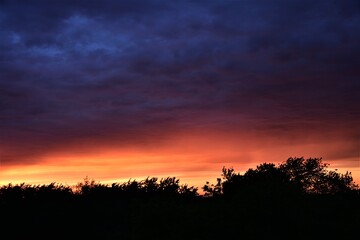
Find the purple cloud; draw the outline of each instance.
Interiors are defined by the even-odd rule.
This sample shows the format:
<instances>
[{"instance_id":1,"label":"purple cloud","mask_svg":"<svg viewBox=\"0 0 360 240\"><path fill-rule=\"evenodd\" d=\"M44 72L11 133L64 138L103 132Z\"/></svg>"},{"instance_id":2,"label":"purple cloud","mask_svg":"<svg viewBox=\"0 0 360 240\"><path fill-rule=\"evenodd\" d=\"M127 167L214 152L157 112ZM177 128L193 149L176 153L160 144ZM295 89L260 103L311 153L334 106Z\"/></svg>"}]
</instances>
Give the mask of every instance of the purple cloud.
<instances>
[{"instance_id":1,"label":"purple cloud","mask_svg":"<svg viewBox=\"0 0 360 240\"><path fill-rule=\"evenodd\" d=\"M335 2L291 1L209 1L178 2L158 1L65 1L58 2L38 1L2 1L0 12L0 130L4 164L13 164L30 159L36 162L36 156L65 146L69 143L94 140L105 144L115 140L118 145L152 141L153 136L166 136L180 128L196 128L209 124L214 128L227 126L239 129L256 129L265 135L272 133L287 135L297 131L310 135L314 132L329 131L343 132L341 138L352 143L358 136L360 89L359 83L360 29L360 7L358 1ZM249 119L243 126L236 123L242 119Z\"/></svg>"}]
</instances>

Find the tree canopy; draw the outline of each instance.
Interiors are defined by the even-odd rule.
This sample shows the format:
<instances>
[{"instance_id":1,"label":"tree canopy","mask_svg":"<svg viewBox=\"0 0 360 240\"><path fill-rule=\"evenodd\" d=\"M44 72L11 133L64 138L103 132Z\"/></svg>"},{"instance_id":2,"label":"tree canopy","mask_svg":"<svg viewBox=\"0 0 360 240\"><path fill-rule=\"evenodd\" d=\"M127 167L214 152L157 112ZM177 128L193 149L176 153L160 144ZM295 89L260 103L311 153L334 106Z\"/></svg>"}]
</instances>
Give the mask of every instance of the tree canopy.
<instances>
[{"instance_id":1,"label":"tree canopy","mask_svg":"<svg viewBox=\"0 0 360 240\"><path fill-rule=\"evenodd\" d=\"M222 194L227 195L271 195L316 194L344 194L356 191L358 187L354 182L350 172L343 174L333 170L328 169L329 164L323 162L321 158L310 158L306 159L302 157L289 158L284 162L277 166L272 163L263 163L259 165L254 169L250 168L244 174L236 173L233 168L227 168L223 167L222 172L222 178L217 178L217 183L210 185L208 182L203 188L206 196L217 196Z\"/></svg>"}]
</instances>

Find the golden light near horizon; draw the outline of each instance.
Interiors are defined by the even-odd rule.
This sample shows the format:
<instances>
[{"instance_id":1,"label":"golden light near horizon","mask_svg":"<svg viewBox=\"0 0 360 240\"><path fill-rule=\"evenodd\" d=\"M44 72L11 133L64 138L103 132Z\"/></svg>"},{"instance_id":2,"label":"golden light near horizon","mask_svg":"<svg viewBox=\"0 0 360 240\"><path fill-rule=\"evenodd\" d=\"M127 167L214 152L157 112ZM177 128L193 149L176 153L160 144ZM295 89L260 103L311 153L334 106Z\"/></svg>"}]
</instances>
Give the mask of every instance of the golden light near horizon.
<instances>
[{"instance_id":1,"label":"golden light near horizon","mask_svg":"<svg viewBox=\"0 0 360 240\"><path fill-rule=\"evenodd\" d=\"M205 135L197 134L178 137L161 146L146 148L142 147L138 148L116 149L103 147L101 151L89 151L89 153L67 153L57 152L44 155L36 164L3 165L0 174L0 184L16 183L43 184L54 182L71 185L81 182L84 178L88 177L104 184L119 182L125 182L131 179L143 180L147 177L178 177L182 184L192 185L200 189L208 181L212 182L221 176L221 167L234 167L235 171L243 173L250 168L254 168L261 163L270 162L277 164L283 162L289 157L300 156L313 157L320 153L326 153L326 145L321 144L315 145L310 144L306 146L302 144L275 148L274 145L249 140L243 141L235 138L233 134L222 134L217 133ZM351 172L356 183L360 181L360 173L357 159L327 159L325 155L324 162L330 163L330 169L338 169L339 173ZM285 152L293 152L294 156L288 156ZM277 142L275 146L281 146Z\"/></svg>"}]
</instances>

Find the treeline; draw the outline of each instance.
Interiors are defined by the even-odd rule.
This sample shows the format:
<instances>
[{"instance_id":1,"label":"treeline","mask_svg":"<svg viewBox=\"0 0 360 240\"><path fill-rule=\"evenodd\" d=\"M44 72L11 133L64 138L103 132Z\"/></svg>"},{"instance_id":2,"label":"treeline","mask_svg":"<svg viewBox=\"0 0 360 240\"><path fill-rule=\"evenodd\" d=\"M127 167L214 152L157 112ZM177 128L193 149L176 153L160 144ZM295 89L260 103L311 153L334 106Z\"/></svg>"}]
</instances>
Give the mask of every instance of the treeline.
<instances>
[{"instance_id":1,"label":"treeline","mask_svg":"<svg viewBox=\"0 0 360 240\"><path fill-rule=\"evenodd\" d=\"M124 183L103 184L87 177L75 186L69 186L54 182L49 184L37 185L32 185L23 183L14 185L12 184L5 185L0 188L0 202L26 201L33 200L48 200L52 199L57 201L62 200L68 200L72 198L95 198L131 198L154 197L193 197L198 196L198 189L192 186L190 188L187 184L179 185L180 180L172 177L163 178L159 180L155 177L149 177L144 180L139 181L135 180L130 180Z\"/></svg>"},{"instance_id":2,"label":"treeline","mask_svg":"<svg viewBox=\"0 0 360 240\"><path fill-rule=\"evenodd\" d=\"M205 197L234 196L244 197L251 195L259 195L278 196L302 194L334 195L341 194L358 194L359 188L353 180L351 173L347 172L344 174L334 171L328 170L329 164L323 162L321 158L291 158L277 166L272 163L264 163L259 165L254 169L248 169L244 174L236 173L233 168L227 168L223 167L221 177L217 179L216 185L208 182L202 187ZM45 198L66 198L72 195L87 197L121 197L132 196L136 197L155 196L169 196L194 197L199 196L198 188L185 184L179 185L180 179L173 177L162 178L150 177L140 181L132 180L122 183L103 184L87 177L82 181L75 186L69 186L54 182L49 184L37 185L32 185L23 183L15 185L11 184L0 186L0 198L2 201L9 200L17 200Z\"/></svg>"},{"instance_id":3,"label":"treeline","mask_svg":"<svg viewBox=\"0 0 360 240\"><path fill-rule=\"evenodd\" d=\"M28 237L59 239L69 238L112 239L217 239L234 238L257 239L268 237L306 238L310 237L346 237L356 233L360 222L360 192L350 173L343 174L328 169L329 164L323 163L322 158L290 158L281 164L264 163L259 165L254 169L249 169L243 174L238 173L232 168L223 168L221 177L213 184L207 182L202 188L204 194L200 194L196 187L180 184L180 180L174 177L161 178L149 177L143 180L130 180L124 183L102 184L88 178L74 186L68 186L56 183L42 185L16 184L3 185L0 189L0 211L3 221L0 231L4 236L9 236L13 239Z\"/></svg>"}]
</instances>

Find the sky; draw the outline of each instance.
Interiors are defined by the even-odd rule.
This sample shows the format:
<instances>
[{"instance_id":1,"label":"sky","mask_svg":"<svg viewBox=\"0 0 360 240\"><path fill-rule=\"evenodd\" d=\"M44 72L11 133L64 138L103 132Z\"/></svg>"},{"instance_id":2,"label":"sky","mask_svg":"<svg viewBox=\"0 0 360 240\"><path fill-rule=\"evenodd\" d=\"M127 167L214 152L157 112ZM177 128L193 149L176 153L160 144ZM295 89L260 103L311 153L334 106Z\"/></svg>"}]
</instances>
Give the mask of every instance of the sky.
<instances>
[{"instance_id":1,"label":"sky","mask_svg":"<svg viewBox=\"0 0 360 240\"><path fill-rule=\"evenodd\" d=\"M8 1L0 0L0 184L24 182L34 184L57 182L65 184L75 184L87 176L103 183L121 182L130 179L174 176L180 178L180 182L201 187L207 181L213 181L220 176L222 167L232 167L241 173L263 162L281 163L290 157L322 157L325 162L342 173L350 170L356 182L360 184L360 1L259 1L215 1L106 1Z\"/></svg>"}]
</instances>

